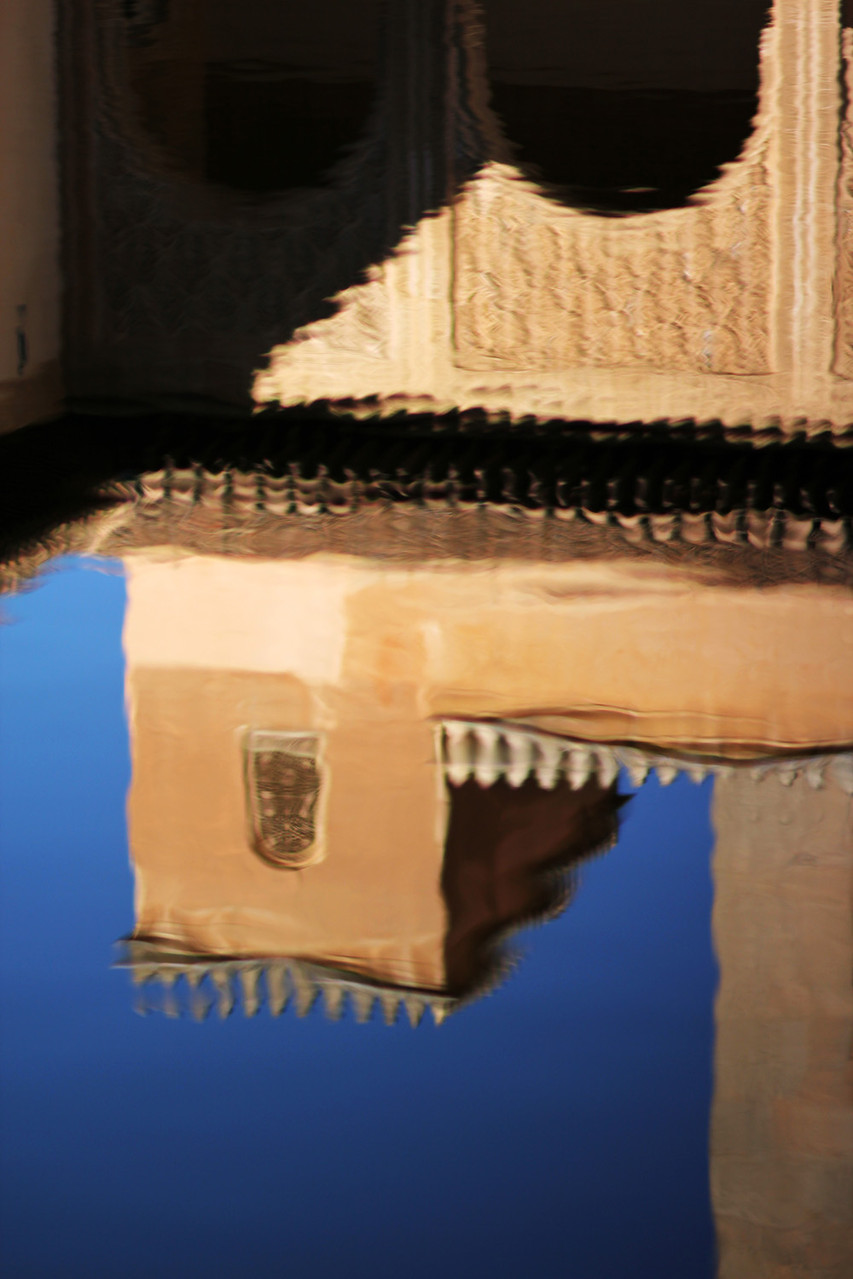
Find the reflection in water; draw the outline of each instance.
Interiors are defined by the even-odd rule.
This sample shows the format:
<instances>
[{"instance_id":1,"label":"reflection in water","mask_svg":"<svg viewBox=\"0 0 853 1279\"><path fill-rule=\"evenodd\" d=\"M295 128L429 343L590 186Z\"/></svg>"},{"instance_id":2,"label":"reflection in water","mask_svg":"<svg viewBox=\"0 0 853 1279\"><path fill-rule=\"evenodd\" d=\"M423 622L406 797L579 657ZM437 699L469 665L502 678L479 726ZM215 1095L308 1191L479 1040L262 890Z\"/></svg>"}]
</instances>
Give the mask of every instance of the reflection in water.
<instances>
[{"instance_id":1,"label":"reflection in water","mask_svg":"<svg viewBox=\"0 0 853 1279\"><path fill-rule=\"evenodd\" d=\"M176 1016L185 1008L200 1019L209 1013L215 993L219 1015L229 1015L240 993L244 1012L252 1017L263 1002L278 1016L291 1000L301 1017L321 993L329 1016L340 1017L348 997L357 1020L369 1019L377 1000L389 1025L404 1007L414 1025L428 1007L439 1024L458 1004L491 988L505 970L508 959L494 944L508 932L563 908L571 893L570 868L615 840L618 796L592 781L576 792L565 777L544 792L532 777L517 787L501 779L486 790L474 782L437 793L432 823L432 846L412 828L405 858L381 817L382 790L371 777L362 806L351 808L347 845L329 842L327 873L305 874L298 883L259 876L243 848L226 872L222 867L226 852L209 837L207 855L221 859L214 885L201 864L170 844L165 826L160 839L169 858L168 870L142 848L134 854L137 883L144 895L125 961L143 988L140 1012L158 1007L146 984L152 980L164 985L163 1011ZM416 789L409 777L403 796L411 800ZM183 976L187 990L175 986Z\"/></svg>"},{"instance_id":2,"label":"reflection in water","mask_svg":"<svg viewBox=\"0 0 853 1279\"><path fill-rule=\"evenodd\" d=\"M355 7L339 0L324 0L318 5L270 5L268 0L243 0L238 9L220 0L182 0L153 6L124 6L126 73L143 130L184 177L258 193L319 186L334 163L361 139L374 95L377 13L375 3Z\"/></svg>"},{"instance_id":3,"label":"reflection in water","mask_svg":"<svg viewBox=\"0 0 853 1279\"><path fill-rule=\"evenodd\" d=\"M527 0L523 26L514 0L487 0L483 10L492 105L508 138L519 148L515 159L542 181L565 189L568 204L605 211L659 209L679 204L718 177L720 168L736 159L750 133L758 107L759 40L771 6L767 0L695 0L689 7L672 0L613 2L604 7L592 0Z\"/></svg>"},{"instance_id":4,"label":"reflection in water","mask_svg":"<svg viewBox=\"0 0 853 1279\"><path fill-rule=\"evenodd\" d=\"M60 123L26 109L29 92L54 101L47 46L39 73L29 45L48 0L11 0L12 173L24 193L2 282L14 292L16 331L0 373L0 432L39 417L63 362L66 416L0 440L0 589L17 590L64 551L124 561L128 590L125 684L133 767L128 809L135 920L123 954L141 1008L176 1019L103 1021L150 1085L159 1048L196 1078L214 1061L219 1101L231 1048L285 1043L310 1066L312 1092L274 1077L276 1116L311 1111L310 1152L296 1155L293 1123L269 1164L302 1184L307 1158L329 1150L313 1196L327 1214L331 1165L378 1200L379 1142L412 1122L416 1052L422 1055L422 1113L460 1173L450 1254L477 1213L472 1194L492 1157L512 1188L508 1216L528 1197L524 1245L589 1215L637 1242L661 1128L631 1176L621 1162L643 1102L627 1075L645 1058L676 1072L680 1028L670 1010L649 1033L646 983L670 1000L681 974L618 973L621 1004L602 997L621 922L609 898L586 951L575 944L596 872L623 888L649 950L673 919L700 934L669 861L667 899L606 850L630 844L655 796L653 841L670 834L689 782L713 786L715 939L720 967L709 1171L722 1279L847 1279L853 1271L853 1099L850 1092L853 667L853 288L853 21L848 0L651 1L421 0L300 5L261 0L79 0L59 6ZM45 1185L63 1183L50 1120L61 1093L40 1080L45 1054L23 1039L10 1052L13 1096L36 1090L32 1128L50 1131L49 1178L23 1158L2 1193L51 1222L64 1242L68 1222L44 1209ZM553 1142L543 1112L569 1089L558 1072L611 1021L640 1044L632 1059L610 1044L594 1087L579 1073L581 1109L603 1098L614 1132L592 1122ZM511 934L550 918L537 943L566 942L548 974L495 991L512 963ZM321 1144L364 1061L372 1067L372 1132ZM339 1026L203 1021L210 1013L307 1012L319 1000ZM12 888L32 884L31 922L51 903L28 854L3 853ZM266 1134L248 1119L250 1158L240 1167L245 1131L224 1143L223 1182L241 1184ZM485 1094L468 1141L447 1096L463 1084ZM12 689L11 779L34 706ZM34 1004L18 953L37 928L15 931L13 997ZM182 1254L173 1238L157 1260L193 1274L214 1254ZM426 1138L387 1163L429 1177ZM116 1065L81 1019L67 1043ZM658 1246L644 1273L695 1275ZM505 1175L525 1160L523 1131L534 1134L537 1180ZM503 1211L492 1205L478 1228L501 1251ZM230 1273L257 1273L246 1228ZM515 1076L507 1066L511 1038L539 1072ZM527 1042L536 1000L548 1003L547 1036ZM62 694L76 744L89 707ZM42 804L50 730L32 753ZM617 1275L598 1255L570 1262L582 1274ZM442 1207L420 1184L409 1203L429 1204L434 1239ZM157 1133L152 1168L183 1144ZM403 1030L403 1009L414 1026L430 1011L441 1032ZM504 1273L550 1273L507 1254ZM64 1045L63 1084L85 1074ZM63 212L47 211L62 159ZM72 1142L83 1185L89 1132ZM107 804L109 786L85 779L92 803ZM114 1204L100 1179L98 1230ZM182 1145L207 1152L207 1124ZM682 1176L667 1153L663 1185ZM58 1000L44 1024L63 1027Z\"/></svg>"},{"instance_id":5,"label":"reflection in water","mask_svg":"<svg viewBox=\"0 0 853 1279\"><path fill-rule=\"evenodd\" d=\"M713 772L717 829L715 933L721 967L711 1169L723 1277L736 1276L750 1257L813 1269L819 1256L840 1275L850 1254L849 1129L853 1109L845 1081L852 953L848 892L853 853L848 798L853 791L851 703L835 694L848 685L853 616L847 590L790 583L771 590L702 582L702 569L601 560L587 564L410 562L404 566L330 556L300 560L176 555L166 547L129 553L129 610L125 636L134 751L130 836L137 877L137 927L127 955L138 980L166 979L166 1011L180 1011L173 981L183 971L198 1015L210 1005L200 979L209 970L221 1013L230 1011L239 989L248 1015L265 999L277 1014L290 994L302 1014L321 991L332 1016L350 999L357 1018L368 1017L377 998L390 1022L403 1004L414 1023L429 1006L437 1020L494 983L504 961L494 944L506 931L567 905L566 871L615 838L619 772L638 786L653 768L664 786L682 772L696 782ZM251 851L240 742L247 731L322 742L320 794L314 809L323 858L297 875L262 865Z\"/></svg>"},{"instance_id":6,"label":"reflection in water","mask_svg":"<svg viewBox=\"0 0 853 1279\"><path fill-rule=\"evenodd\" d=\"M273 863L294 869L307 864L323 855L322 846L318 839L316 809L320 783L319 759L321 740L317 734L250 732L244 742L244 763L248 808L255 852Z\"/></svg>"},{"instance_id":7,"label":"reflection in water","mask_svg":"<svg viewBox=\"0 0 853 1279\"><path fill-rule=\"evenodd\" d=\"M615 837L619 771L636 786L653 770L664 786L680 774L715 777L715 932L721 969L711 1170L724 1276L739 1274L748 1255L811 1268L822 1255L840 1276L849 1248L849 974L852 959L848 891L853 855L849 811L853 782L851 703L834 692L847 685L853 615L847 590L791 584L770 590L705 584L690 565L660 573L627 563L384 565L329 556L298 561L163 555L129 555L128 673L134 744L131 838L137 876L137 929L128 954L138 980L166 979L168 1012L180 1009L172 984L183 971L203 1012L200 978L211 971L222 1012L231 1011L240 982L247 1014L264 998L277 1013L290 993L303 1013L320 991L335 1016L349 995L358 1017L368 1017L377 997L391 1022L403 1003L415 1022L428 1005L438 1019L494 982L501 963L494 941L510 929L566 905L559 875ZM319 815L324 859L296 876L258 863L249 843L240 741L247 724L252 732L320 735L324 745Z\"/></svg>"},{"instance_id":8,"label":"reflection in water","mask_svg":"<svg viewBox=\"0 0 853 1279\"><path fill-rule=\"evenodd\" d=\"M431 573L391 574L369 564L167 560L142 555L129 560L129 607L125 635L134 768L129 810L131 846L137 880L137 926L128 953L138 978L187 976L195 988L209 967L223 991L238 971L247 990L247 1011L258 1007L257 977L265 971L268 1002L279 1011L291 987L303 1012L321 987L334 1010L350 990L361 1016L368 1015L378 994L391 1021L402 999L416 1020L427 1003L440 1019L454 1002L492 983L501 965L494 939L555 907L563 892L556 875L616 838L615 768L604 781L556 763L549 772L533 765L532 735L509 728L509 740L485 723L479 730L487 755L470 786L454 761L461 724L435 717L438 701L467 696L465 686L445 687L427 648L443 642L441 631L462 620L430 598ZM463 633L463 654L475 657ZM267 842L284 832L272 853Z\"/></svg>"},{"instance_id":9,"label":"reflection in water","mask_svg":"<svg viewBox=\"0 0 853 1279\"><path fill-rule=\"evenodd\" d=\"M571 907L581 863L614 844L630 786L714 777L716 944L721 970L711 1131L711 1181L723 1279L747 1273L843 1275L850 1259L849 1132L850 910L853 705L846 696L853 631L844 517L818 541L819 518L785 510L769 515L764 546L746 506L725 537L695 539L696 515L671 505L666 539L619 507L601 520L594 491L580 472L576 500L559 518L512 506L456 504L451 478L433 504L368 491L352 478L341 514L325 509L332 487L291 473L276 512L275 474L166 468L141 478L121 502L61 536L125 560L128 584L125 642L133 765L129 812L136 920L121 963L131 968L142 1010L179 1014L307 1012L320 997L329 1015L418 1023L427 1009L439 1023L497 985L509 964L508 933ZM345 549L359 527L373 554ZM810 527L797 542L781 532L799 520Z\"/></svg>"}]
</instances>

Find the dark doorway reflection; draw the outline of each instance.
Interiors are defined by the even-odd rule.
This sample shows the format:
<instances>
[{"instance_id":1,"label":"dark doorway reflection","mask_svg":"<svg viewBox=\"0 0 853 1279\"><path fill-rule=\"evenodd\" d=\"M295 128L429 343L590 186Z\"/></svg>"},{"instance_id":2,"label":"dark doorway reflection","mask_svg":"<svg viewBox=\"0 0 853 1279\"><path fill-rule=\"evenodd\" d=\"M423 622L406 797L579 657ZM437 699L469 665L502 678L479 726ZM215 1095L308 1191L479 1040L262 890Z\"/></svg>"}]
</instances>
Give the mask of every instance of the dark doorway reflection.
<instances>
[{"instance_id":1,"label":"dark doorway reflection","mask_svg":"<svg viewBox=\"0 0 853 1279\"><path fill-rule=\"evenodd\" d=\"M721 166L736 159L750 133L758 105L760 35L770 7L766 0L703 0L687 6L674 0L615 0L605 5L592 0L532 0L521 7L513 0L489 0L484 7L492 105L523 168L569 203L601 212L637 212L683 205L692 194L718 177Z\"/></svg>"},{"instance_id":2,"label":"dark doorway reflection","mask_svg":"<svg viewBox=\"0 0 853 1279\"><path fill-rule=\"evenodd\" d=\"M236 5L223 0L162 0L158 3L124 5L130 83L143 127L176 166L191 176L246 191L273 192L321 185L328 171L362 136L374 99L379 0L356 6L337 0L310 5L251 0Z\"/></svg>"},{"instance_id":3,"label":"dark doorway reflection","mask_svg":"<svg viewBox=\"0 0 853 1279\"><path fill-rule=\"evenodd\" d=\"M518 788L502 777L485 788L473 777L457 787L450 787L450 810L442 874L442 889L448 912L448 929L445 942L445 965L449 989L460 993L484 983L495 960L491 952L495 939L513 929L561 910L571 893L571 868L585 858L615 843L618 834L617 813L622 800L613 786L604 788L591 779L581 790L573 790L565 776L551 789L543 789L532 775Z\"/></svg>"}]
</instances>

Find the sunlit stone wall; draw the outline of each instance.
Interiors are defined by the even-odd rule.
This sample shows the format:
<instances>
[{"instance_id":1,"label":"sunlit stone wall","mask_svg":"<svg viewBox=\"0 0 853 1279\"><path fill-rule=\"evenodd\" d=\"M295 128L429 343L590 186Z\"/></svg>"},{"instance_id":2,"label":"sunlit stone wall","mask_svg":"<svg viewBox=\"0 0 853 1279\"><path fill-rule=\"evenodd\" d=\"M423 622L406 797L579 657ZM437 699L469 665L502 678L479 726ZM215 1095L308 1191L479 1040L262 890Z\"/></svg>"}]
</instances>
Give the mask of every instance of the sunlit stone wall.
<instances>
[{"instance_id":1,"label":"sunlit stone wall","mask_svg":"<svg viewBox=\"0 0 853 1279\"><path fill-rule=\"evenodd\" d=\"M131 555L126 649L134 667L280 672L310 688L356 691L378 718L487 717L530 721L533 726L591 740L655 742L711 754L842 749L853 739L853 706L837 692L846 685L853 635L853 600L842 588L794 585L757 589L703 585L688 567L680 572L631 563L528 565L511 562L456 569L451 565L391 567L335 556L280 562L206 556L173 559ZM274 726L308 730L321 725L312 722Z\"/></svg>"},{"instance_id":2,"label":"sunlit stone wall","mask_svg":"<svg viewBox=\"0 0 853 1279\"><path fill-rule=\"evenodd\" d=\"M760 48L761 107L742 152L689 207L621 219L603 218L555 203L509 164L488 163L447 211L418 225L395 259L378 268L372 282L341 294L342 315L304 328L296 342L277 347L254 387L257 400L290 403L317 398L371 400L370 408L479 408L513 414L598 420L721 419L724 423L845 430L853 415L848 336L849 250L839 167L841 116L839 14L834 0L777 0Z\"/></svg>"}]
</instances>

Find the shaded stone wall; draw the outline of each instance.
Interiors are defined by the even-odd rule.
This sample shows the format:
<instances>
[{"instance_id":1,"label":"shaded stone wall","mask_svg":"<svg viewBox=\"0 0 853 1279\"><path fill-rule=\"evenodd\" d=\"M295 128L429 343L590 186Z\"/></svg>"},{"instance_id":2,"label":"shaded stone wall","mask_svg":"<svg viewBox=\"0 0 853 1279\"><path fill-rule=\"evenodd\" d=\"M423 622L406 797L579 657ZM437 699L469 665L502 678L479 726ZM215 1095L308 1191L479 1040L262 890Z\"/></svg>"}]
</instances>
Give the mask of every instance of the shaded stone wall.
<instances>
[{"instance_id":1,"label":"shaded stone wall","mask_svg":"<svg viewBox=\"0 0 853 1279\"><path fill-rule=\"evenodd\" d=\"M62 45L64 154L66 176L65 260L68 282L65 317L69 390L72 401L148 402L158 406L204 401L250 410L252 377L272 346L299 327L335 310L328 300L389 254L406 226L446 198L444 110L424 113L421 102L445 102L443 32L444 0L406 0L391 6L383 75L354 153L338 160L325 183L255 196L198 178L192 163L175 160L184 142L158 146L155 129L145 126L133 88L133 64L140 60L129 44L120 6L107 0L62 0L67 17ZM176 29L175 50L188 59L191 40ZM180 77L172 77L168 93L180 97ZM267 144L272 155L281 146L272 130Z\"/></svg>"}]
</instances>

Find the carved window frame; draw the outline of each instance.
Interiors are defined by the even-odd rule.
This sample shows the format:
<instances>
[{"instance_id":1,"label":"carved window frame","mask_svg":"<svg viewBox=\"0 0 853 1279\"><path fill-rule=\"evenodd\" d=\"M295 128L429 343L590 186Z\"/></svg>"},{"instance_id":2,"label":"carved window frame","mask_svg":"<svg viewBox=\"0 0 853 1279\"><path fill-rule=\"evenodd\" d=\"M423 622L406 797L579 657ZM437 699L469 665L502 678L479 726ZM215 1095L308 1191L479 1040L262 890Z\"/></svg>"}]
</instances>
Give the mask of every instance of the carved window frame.
<instances>
[{"instance_id":1,"label":"carved window frame","mask_svg":"<svg viewBox=\"0 0 853 1279\"><path fill-rule=\"evenodd\" d=\"M326 856L325 820L325 800L328 787L323 759L324 735L313 731L279 731L247 729L242 737L243 767L248 838L251 849L263 862L278 869L299 870L321 862Z\"/></svg>"}]
</instances>

